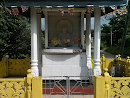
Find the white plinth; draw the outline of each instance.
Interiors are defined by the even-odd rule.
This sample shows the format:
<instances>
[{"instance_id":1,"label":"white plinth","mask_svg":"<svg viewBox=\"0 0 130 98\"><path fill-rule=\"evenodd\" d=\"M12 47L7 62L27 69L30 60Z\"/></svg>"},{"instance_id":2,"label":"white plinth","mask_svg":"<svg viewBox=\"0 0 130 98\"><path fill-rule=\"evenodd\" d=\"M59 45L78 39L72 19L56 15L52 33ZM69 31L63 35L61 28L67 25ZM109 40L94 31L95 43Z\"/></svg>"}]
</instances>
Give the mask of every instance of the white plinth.
<instances>
[{"instance_id":1,"label":"white plinth","mask_svg":"<svg viewBox=\"0 0 130 98\"><path fill-rule=\"evenodd\" d=\"M77 77L71 77L74 79L82 79L80 78L84 79L83 78L86 80L89 78L87 77L79 77L82 76L87 76L88 74L87 61L87 57L85 53L71 54L54 54L46 53L42 55L42 75L44 80L44 77L52 76L52 78L58 79L54 76L61 76L59 77L70 76L79 76Z\"/></svg>"}]
</instances>

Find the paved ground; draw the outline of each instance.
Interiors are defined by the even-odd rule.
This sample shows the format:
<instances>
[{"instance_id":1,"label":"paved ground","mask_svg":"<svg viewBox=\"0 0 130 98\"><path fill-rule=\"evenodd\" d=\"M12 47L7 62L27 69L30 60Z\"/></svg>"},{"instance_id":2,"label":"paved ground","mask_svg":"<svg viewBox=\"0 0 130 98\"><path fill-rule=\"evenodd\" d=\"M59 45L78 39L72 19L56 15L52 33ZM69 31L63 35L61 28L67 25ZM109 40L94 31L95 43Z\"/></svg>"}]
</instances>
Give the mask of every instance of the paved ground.
<instances>
[{"instance_id":1,"label":"paved ground","mask_svg":"<svg viewBox=\"0 0 130 98\"><path fill-rule=\"evenodd\" d=\"M104 54L106 59L114 59L115 57L115 55L105 52L101 50L100 52L100 56L102 56L102 54Z\"/></svg>"},{"instance_id":2,"label":"paved ground","mask_svg":"<svg viewBox=\"0 0 130 98\"><path fill-rule=\"evenodd\" d=\"M94 98L94 96L92 95L73 95L69 97L62 95L55 95L49 96L51 95L43 95L43 98Z\"/></svg>"}]
</instances>

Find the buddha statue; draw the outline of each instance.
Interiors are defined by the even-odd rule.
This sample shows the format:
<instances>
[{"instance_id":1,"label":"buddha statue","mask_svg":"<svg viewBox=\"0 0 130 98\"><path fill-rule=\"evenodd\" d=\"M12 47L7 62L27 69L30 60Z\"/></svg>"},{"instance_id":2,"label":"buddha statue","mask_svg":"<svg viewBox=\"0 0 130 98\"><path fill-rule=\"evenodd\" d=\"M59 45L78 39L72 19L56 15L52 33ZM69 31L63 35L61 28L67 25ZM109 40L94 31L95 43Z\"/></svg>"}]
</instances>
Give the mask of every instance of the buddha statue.
<instances>
[{"instance_id":1,"label":"buddha statue","mask_svg":"<svg viewBox=\"0 0 130 98\"><path fill-rule=\"evenodd\" d=\"M59 35L59 38L61 42L61 46L66 47L70 42L70 35L67 31L67 29L68 28L64 27L63 26L62 31Z\"/></svg>"}]
</instances>

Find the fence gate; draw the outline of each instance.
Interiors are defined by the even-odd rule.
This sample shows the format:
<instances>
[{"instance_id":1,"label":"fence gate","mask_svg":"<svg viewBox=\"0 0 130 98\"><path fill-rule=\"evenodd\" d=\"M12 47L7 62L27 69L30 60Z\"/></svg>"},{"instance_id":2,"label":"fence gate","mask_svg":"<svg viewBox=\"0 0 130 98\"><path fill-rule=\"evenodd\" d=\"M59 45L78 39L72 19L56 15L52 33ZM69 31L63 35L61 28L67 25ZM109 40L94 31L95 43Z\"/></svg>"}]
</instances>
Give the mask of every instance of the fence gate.
<instances>
[{"instance_id":1,"label":"fence gate","mask_svg":"<svg viewBox=\"0 0 130 98\"><path fill-rule=\"evenodd\" d=\"M87 76L79 77L80 76L76 77L66 76L64 77L44 77L43 82L43 98L94 98L93 93L93 85L88 81L88 77Z\"/></svg>"}]
</instances>

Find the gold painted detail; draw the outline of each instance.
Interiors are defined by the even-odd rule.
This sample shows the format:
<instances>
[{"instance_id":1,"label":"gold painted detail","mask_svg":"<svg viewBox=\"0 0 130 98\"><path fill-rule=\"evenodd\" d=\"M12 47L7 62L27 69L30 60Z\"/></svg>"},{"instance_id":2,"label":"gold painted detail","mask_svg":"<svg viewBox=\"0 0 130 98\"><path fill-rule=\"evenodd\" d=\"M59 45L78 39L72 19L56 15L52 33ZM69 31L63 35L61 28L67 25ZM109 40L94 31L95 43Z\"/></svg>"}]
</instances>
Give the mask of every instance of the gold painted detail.
<instances>
[{"instance_id":1,"label":"gold painted detail","mask_svg":"<svg viewBox=\"0 0 130 98\"><path fill-rule=\"evenodd\" d=\"M7 81L9 82L0 81L0 98L25 98L25 82L13 82Z\"/></svg>"},{"instance_id":2,"label":"gold painted detail","mask_svg":"<svg viewBox=\"0 0 130 98\"><path fill-rule=\"evenodd\" d=\"M123 80L121 79L122 80L118 79L114 80L116 79L113 80L112 78L111 83L111 96L115 98L129 98L130 94L130 79L125 80L127 79L124 79Z\"/></svg>"}]
</instances>

